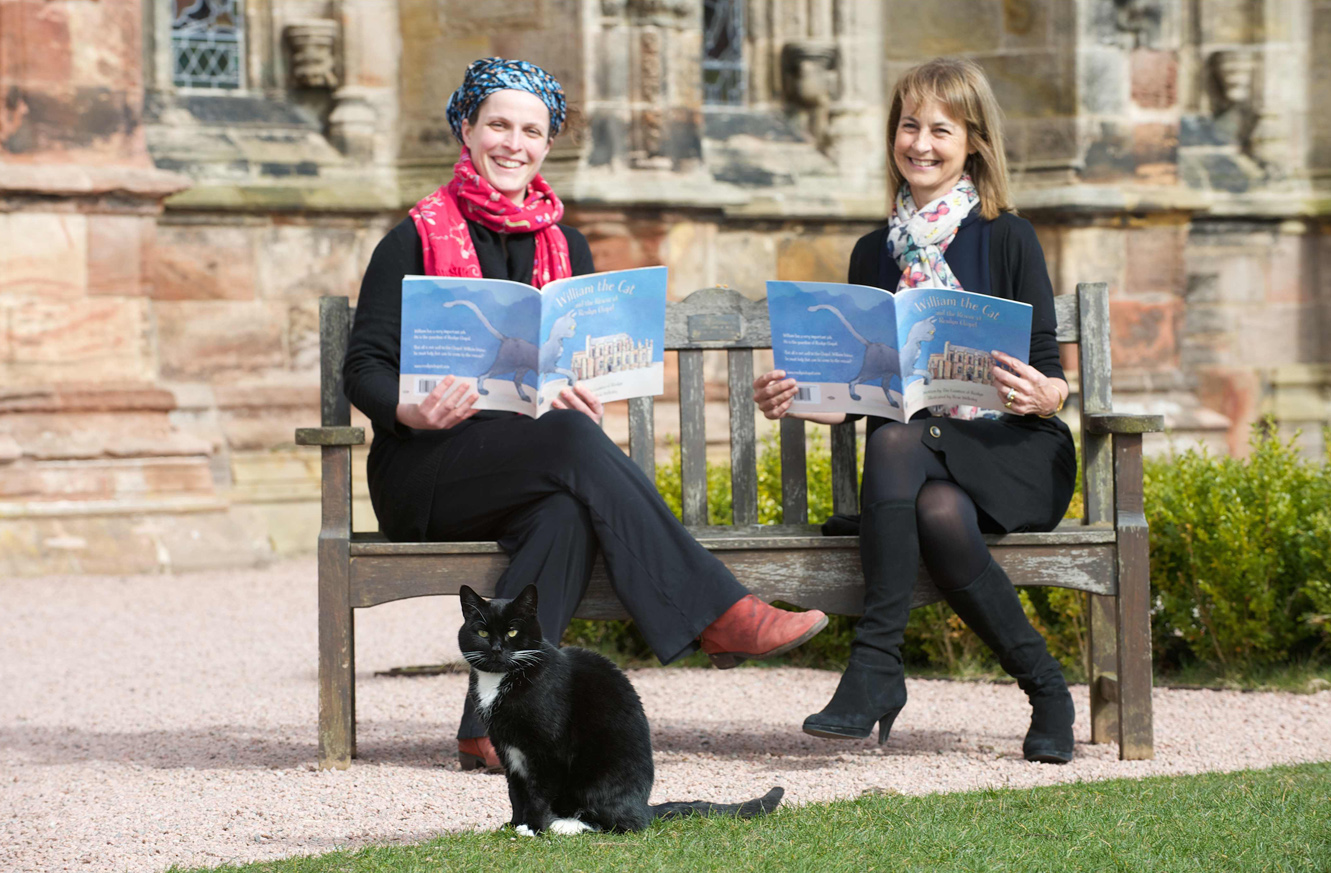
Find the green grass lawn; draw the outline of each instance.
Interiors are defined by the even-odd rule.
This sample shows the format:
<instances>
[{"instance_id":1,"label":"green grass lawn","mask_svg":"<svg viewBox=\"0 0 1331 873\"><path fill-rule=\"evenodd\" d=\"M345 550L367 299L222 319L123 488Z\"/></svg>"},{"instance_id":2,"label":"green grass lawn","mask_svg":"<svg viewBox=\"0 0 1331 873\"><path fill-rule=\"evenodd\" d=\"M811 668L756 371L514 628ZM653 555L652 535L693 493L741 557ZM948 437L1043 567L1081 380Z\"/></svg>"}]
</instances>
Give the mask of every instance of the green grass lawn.
<instances>
[{"instance_id":1,"label":"green grass lawn","mask_svg":"<svg viewBox=\"0 0 1331 873\"><path fill-rule=\"evenodd\" d=\"M325 871L491 871L505 873L561 871L805 871L825 873L878 870L1054 871L1331 871L1331 763L1226 774L1107 781L1023 790L997 790L918 797L871 795L856 800L784 809L765 819L750 822L704 819L658 823L639 835L521 838L505 832L453 834L419 846L368 848L353 852L218 869L254 873L321 873Z\"/></svg>"}]
</instances>

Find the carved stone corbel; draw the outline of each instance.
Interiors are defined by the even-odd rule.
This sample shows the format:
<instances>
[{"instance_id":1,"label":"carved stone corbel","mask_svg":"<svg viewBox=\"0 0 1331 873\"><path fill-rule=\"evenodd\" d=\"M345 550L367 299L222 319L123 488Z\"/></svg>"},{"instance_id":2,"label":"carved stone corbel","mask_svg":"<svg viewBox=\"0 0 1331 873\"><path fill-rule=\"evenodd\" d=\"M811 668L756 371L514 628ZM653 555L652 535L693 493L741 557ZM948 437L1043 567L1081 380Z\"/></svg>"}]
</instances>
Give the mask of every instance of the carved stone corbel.
<instances>
[{"instance_id":1,"label":"carved stone corbel","mask_svg":"<svg viewBox=\"0 0 1331 873\"><path fill-rule=\"evenodd\" d=\"M333 97L335 104L328 118L328 140L343 154L355 160L366 161L373 157L378 114L361 88L345 87L334 93Z\"/></svg>"},{"instance_id":2,"label":"carved stone corbel","mask_svg":"<svg viewBox=\"0 0 1331 873\"><path fill-rule=\"evenodd\" d=\"M337 60L335 49L339 29L336 21L325 19L302 19L288 24L284 30L285 40L289 48L292 77L298 88L333 90L338 87Z\"/></svg>"},{"instance_id":3,"label":"carved stone corbel","mask_svg":"<svg viewBox=\"0 0 1331 873\"><path fill-rule=\"evenodd\" d=\"M831 147L830 120L830 107L838 95L838 72L840 53L836 43L823 40L802 40L785 43L781 52L781 76L783 97L788 104L808 115L808 130L818 149L825 153Z\"/></svg>"},{"instance_id":4,"label":"carved stone corbel","mask_svg":"<svg viewBox=\"0 0 1331 873\"><path fill-rule=\"evenodd\" d=\"M637 25L649 25L674 29L683 28L691 17L697 15L699 7L697 0L629 0L623 3L607 3L603 0L603 12L607 5L617 6L627 11L630 22Z\"/></svg>"}]
</instances>

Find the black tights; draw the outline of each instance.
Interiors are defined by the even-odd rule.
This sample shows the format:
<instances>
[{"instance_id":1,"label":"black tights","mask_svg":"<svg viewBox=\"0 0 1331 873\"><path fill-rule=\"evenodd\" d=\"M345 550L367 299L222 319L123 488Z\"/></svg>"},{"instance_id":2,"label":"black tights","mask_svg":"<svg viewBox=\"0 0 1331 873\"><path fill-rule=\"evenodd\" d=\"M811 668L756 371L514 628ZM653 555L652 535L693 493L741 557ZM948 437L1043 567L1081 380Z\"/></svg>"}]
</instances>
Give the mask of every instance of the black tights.
<instances>
[{"instance_id":1,"label":"black tights","mask_svg":"<svg viewBox=\"0 0 1331 873\"><path fill-rule=\"evenodd\" d=\"M939 590L952 590L966 587L988 566L990 555L980 529L978 511L973 501L953 479L938 454L921 440L930 422L926 419L902 424L890 423L879 427L867 440L861 500L861 506L866 508L878 502L915 500L920 552L931 577Z\"/></svg>"}]
</instances>

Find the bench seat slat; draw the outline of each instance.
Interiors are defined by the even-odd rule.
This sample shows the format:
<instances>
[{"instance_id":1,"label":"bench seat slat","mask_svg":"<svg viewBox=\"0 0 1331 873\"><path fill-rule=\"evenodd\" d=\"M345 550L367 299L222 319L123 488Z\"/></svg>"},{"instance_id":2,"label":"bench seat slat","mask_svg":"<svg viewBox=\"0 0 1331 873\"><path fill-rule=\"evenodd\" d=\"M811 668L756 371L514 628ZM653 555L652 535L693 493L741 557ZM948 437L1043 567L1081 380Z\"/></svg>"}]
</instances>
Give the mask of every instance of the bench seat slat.
<instances>
[{"instance_id":1,"label":"bench seat slat","mask_svg":"<svg viewBox=\"0 0 1331 873\"><path fill-rule=\"evenodd\" d=\"M715 551L743 549L856 549L858 540L853 536L831 537L822 536L817 525L767 525L735 528L727 525L713 526L689 526L689 532L706 547ZM391 543L380 534L357 533L352 536L350 551L351 557L481 554L496 554L502 551L496 542L474 542ZM1073 520L1060 525L1055 531L986 535L985 540L992 547L1050 545L1090 545L1115 543L1115 529L1109 525L1083 525Z\"/></svg>"},{"instance_id":2,"label":"bench seat slat","mask_svg":"<svg viewBox=\"0 0 1331 873\"><path fill-rule=\"evenodd\" d=\"M781 600L838 614L859 615L863 597L858 554L854 537L830 538L818 548L801 547L801 540L773 549L706 539L702 540L754 593L766 600ZM351 558L351 606L359 608L410 597L456 593L463 583L488 597L509 562L493 543L435 545L482 546L489 549L451 553L450 561L438 561L438 553L355 554ZM1046 543L1017 541L994 544L992 553L1017 585L1066 587L1101 594L1114 594L1114 545L1108 542ZM581 618L628 618L613 592L603 564L598 560L589 588L576 614ZM942 599L921 567L913 606L921 606Z\"/></svg>"}]
</instances>

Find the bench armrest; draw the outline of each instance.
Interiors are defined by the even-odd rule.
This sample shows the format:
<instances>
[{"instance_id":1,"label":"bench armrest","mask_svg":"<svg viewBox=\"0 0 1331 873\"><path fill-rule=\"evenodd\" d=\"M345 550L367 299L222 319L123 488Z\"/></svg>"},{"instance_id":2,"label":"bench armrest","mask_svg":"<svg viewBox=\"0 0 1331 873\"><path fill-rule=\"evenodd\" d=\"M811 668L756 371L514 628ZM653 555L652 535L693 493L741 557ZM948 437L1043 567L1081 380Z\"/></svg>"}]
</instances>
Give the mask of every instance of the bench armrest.
<instances>
[{"instance_id":1,"label":"bench armrest","mask_svg":"<svg viewBox=\"0 0 1331 873\"><path fill-rule=\"evenodd\" d=\"M340 427L298 428L295 433L295 441L297 445L314 446L346 446L363 445L365 441L364 427Z\"/></svg>"},{"instance_id":2,"label":"bench armrest","mask_svg":"<svg viewBox=\"0 0 1331 873\"><path fill-rule=\"evenodd\" d=\"M1098 434L1139 434L1160 432L1164 430L1163 416L1158 414L1100 413L1092 413L1084 416L1088 432Z\"/></svg>"}]
</instances>

